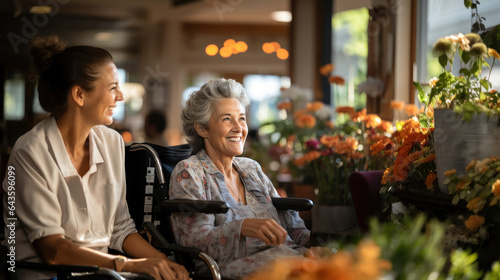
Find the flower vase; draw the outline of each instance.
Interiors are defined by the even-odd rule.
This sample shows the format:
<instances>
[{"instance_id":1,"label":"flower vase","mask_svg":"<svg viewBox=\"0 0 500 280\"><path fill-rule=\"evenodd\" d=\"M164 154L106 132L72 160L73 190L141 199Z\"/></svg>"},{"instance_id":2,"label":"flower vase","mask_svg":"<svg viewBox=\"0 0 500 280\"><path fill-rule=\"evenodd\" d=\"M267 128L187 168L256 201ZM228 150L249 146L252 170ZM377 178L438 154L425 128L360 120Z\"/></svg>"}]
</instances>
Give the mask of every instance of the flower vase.
<instances>
[{"instance_id":1,"label":"flower vase","mask_svg":"<svg viewBox=\"0 0 500 280\"><path fill-rule=\"evenodd\" d=\"M500 156L500 120L498 115L494 115L489 118L484 114L474 115L470 121L464 120L451 109L435 109L434 115L435 125L434 138L436 158L436 163L439 187L442 192L448 193L447 187L444 183L446 177L443 172L455 169L458 174L463 175L467 166L474 159L480 160L492 156Z\"/></svg>"}]
</instances>

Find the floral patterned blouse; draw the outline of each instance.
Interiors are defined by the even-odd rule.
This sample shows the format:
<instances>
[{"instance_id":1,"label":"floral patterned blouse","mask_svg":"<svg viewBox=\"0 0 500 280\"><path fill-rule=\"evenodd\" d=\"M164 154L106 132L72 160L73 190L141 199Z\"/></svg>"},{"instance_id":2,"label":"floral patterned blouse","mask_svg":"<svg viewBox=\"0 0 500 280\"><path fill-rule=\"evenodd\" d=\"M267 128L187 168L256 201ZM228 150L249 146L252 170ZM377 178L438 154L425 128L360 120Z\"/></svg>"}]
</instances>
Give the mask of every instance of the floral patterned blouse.
<instances>
[{"instance_id":1,"label":"floral patterned blouse","mask_svg":"<svg viewBox=\"0 0 500 280\"><path fill-rule=\"evenodd\" d=\"M219 171L205 152L203 149L195 155L178 163L173 171L170 182L170 199L221 200L227 202L230 208L226 214L181 213L173 215L174 226L177 240L180 245L200 248L206 253L215 259L219 266L223 277L232 279L239 278L250 273L280 256L298 255L307 250L304 246L308 243L310 234L296 211L281 211L279 214L272 204L271 198L279 196L268 177L264 174L259 164L255 161L248 158L237 157L233 158L233 164L237 171L244 186L247 205L239 203L235 200L226 187L223 173ZM244 218L252 218L273 219L287 231L288 235L284 243L279 246L267 246L262 240L241 236L241 228ZM204 265L200 262L196 265L202 270Z\"/></svg>"}]
</instances>

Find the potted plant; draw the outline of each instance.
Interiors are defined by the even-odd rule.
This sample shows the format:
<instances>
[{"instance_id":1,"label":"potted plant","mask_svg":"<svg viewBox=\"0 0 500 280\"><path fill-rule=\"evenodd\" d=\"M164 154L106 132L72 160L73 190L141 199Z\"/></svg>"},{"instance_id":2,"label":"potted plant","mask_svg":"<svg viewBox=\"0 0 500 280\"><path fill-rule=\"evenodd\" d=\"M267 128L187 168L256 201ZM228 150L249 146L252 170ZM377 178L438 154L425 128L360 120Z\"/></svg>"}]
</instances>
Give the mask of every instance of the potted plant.
<instances>
[{"instance_id":1,"label":"potted plant","mask_svg":"<svg viewBox=\"0 0 500 280\"><path fill-rule=\"evenodd\" d=\"M419 93L420 101L430 107L435 107L434 116L435 129L434 138L438 179L441 191L448 192L444 185L444 171L453 169L460 170L465 170L466 165L474 158L483 158L492 155L500 155L500 129L499 125L500 103L500 94L493 89L490 80L491 68L485 59L493 56L493 65L500 56L494 49L488 49L478 34L470 33L465 35L459 34L439 39L433 46L433 52L442 67L443 71L440 75L429 82L430 92L426 93L419 83L414 83ZM456 75L454 71L455 57L459 58L460 68ZM483 73L483 68L489 69L488 73Z\"/></svg>"}]
</instances>

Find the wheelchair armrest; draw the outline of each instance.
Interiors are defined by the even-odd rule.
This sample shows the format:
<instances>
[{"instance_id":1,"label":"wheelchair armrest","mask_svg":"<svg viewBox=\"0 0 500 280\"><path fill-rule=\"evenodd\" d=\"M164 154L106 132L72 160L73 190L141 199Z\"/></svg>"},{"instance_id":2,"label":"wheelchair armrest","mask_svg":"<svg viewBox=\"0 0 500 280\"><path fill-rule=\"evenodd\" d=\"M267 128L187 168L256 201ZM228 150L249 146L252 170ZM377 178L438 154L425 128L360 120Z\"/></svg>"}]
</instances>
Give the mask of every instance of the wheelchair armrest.
<instances>
[{"instance_id":1,"label":"wheelchair armrest","mask_svg":"<svg viewBox=\"0 0 500 280\"><path fill-rule=\"evenodd\" d=\"M313 202L311 200L304 198L290 198L272 197L272 202L275 208L279 211L285 210L306 211L310 210L313 206Z\"/></svg>"},{"instance_id":2,"label":"wheelchair armrest","mask_svg":"<svg viewBox=\"0 0 500 280\"><path fill-rule=\"evenodd\" d=\"M200 200L178 199L173 199L171 200L165 200L160 203L160 208L162 211L180 213L184 212L212 214L225 213L230 209L227 203L223 201L208 201Z\"/></svg>"},{"instance_id":3,"label":"wheelchair armrest","mask_svg":"<svg viewBox=\"0 0 500 280\"><path fill-rule=\"evenodd\" d=\"M142 225L151 236L151 244L156 248L167 253L172 251L177 252L188 254L192 258L197 258L200 253L202 252L200 248L186 247L177 245L173 245L168 242L165 238L154 225L152 222L147 222Z\"/></svg>"}]
</instances>

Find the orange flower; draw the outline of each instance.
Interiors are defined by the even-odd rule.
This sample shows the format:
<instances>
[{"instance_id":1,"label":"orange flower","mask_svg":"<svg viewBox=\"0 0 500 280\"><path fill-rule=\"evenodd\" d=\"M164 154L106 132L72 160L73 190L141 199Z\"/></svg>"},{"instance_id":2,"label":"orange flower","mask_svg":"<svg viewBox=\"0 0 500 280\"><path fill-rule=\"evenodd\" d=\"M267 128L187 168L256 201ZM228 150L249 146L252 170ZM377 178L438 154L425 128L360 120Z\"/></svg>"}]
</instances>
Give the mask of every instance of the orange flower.
<instances>
[{"instance_id":1,"label":"orange flower","mask_svg":"<svg viewBox=\"0 0 500 280\"><path fill-rule=\"evenodd\" d=\"M464 180L460 180L462 181L459 181L458 185L457 183L456 191L459 191L465 189L466 182Z\"/></svg>"},{"instance_id":2,"label":"orange flower","mask_svg":"<svg viewBox=\"0 0 500 280\"><path fill-rule=\"evenodd\" d=\"M377 128L381 130L386 132L391 133L394 131L394 128L391 122L382 120L380 124L379 124Z\"/></svg>"},{"instance_id":3,"label":"orange flower","mask_svg":"<svg viewBox=\"0 0 500 280\"><path fill-rule=\"evenodd\" d=\"M357 112L354 109L350 114L351 119L355 122L359 122L363 120L366 116L367 109L365 108Z\"/></svg>"},{"instance_id":4,"label":"orange flower","mask_svg":"<svg viewBox=\"0 0 500 280\"><path fill-rule=\"evenodd\" d=\"M315 102L309 103L306 104L306 107L308 111L313 112L317 111L322 108L324 104L322 103L324 102L316 101Z\"/></svg>"},{"instance_id":5,"label":"orange flower","mask_svg":"<svg viewBox=\"0 0 500 280\"><path fill-rule=\"evenodd\" d=\"M292 102L288 101L284 101L286 102L282 102L278 104L277 103L277 107L279 110L283 110L283 109L287 110L291 110L292 106Z\"/></svg>"},{"instance_id":6,"label":"orange flower","mask_svg":"<svg viewBox=\"0 0 500 280\"><path fill-rule=\"evenodd\" d=\"M419 160L416 161L420 164L421 164L433 161L435 161L436 156L434 152L433 154L431 154Z\"/></svg>"},{"instance_id":7,"label":"orange flower","mask_svg":"<svg viewBox=\"0 0 500 280\"><path fill-rule=\"evenodd\" d=\"M369 114L365 116L363 121L365 122L367 128L371 128L369 127L375 128L379 125L380 125L382 121L380 117L378 115L374 114Z\"/></svg>"},{"instance_id":8,"label":"orange flower","mask_svg":"<svg viewBox=\"0 0 500 280\"><path fill-rule=\"evenodd\" d=\"M390 107L397 110L402 110L404 108L405 104L403 101L391 100L390 103Z\"/></svg>"},{"instance_id":9,"label":"orange flower","mask_svg":"<svg viewBox=\"0 0 500 280\"><path fill-rule=\"evenodd\" d=\"M485 220L484 217L477 215L471 215L465 222L465 227L471 231L476 232L481 225L484 224Z\"/></svg>"},{"instance_id":10,"label":"orange flower","mask_svg":"<svg viewBox=\"0 0 500 280\"><path fill-rule=\"evenodd\" d=\"M336 113L344 113L351 114L356 112L354 108L350 106L340 106L336 107Z\"/></svg>"},{"instance_id":11,"label":"orange flower","mask_svg":"<svg viewBox=\"0 0 500 280\"><path fill-rule=\"evenodd\" d=\"M428 117L433 119L434 117L434 108L428 106L427 108L426 106L426 114Z\"/></svg>"},{"instance_id":12,"label":"orange flower","mask_svg":"<svg viewBox=\"0 0 500 280\"><path fill-rule=\"evenodd\" d=\"M327 63L329 64L326 64L321 67L320 66L320 71L321 75L326 76L328 76L330 72L332 72L334 70L335 66L333 64Z\"/></svg>"},{"instance_id":13,"label":"orange flower","mask_svg":"<svg viewBox=\"0 0 500 280\"><path fill-rule=\"evenodd\" d=\"M434 181L436 180L437 176L437 174L433 173L429 173L426 178L425 184L427 187L427 189L432 190L433 188Z\"/></svg>"},{"instance_id":14,"label":"orange flower","mask_svg":"<svg viewBox=\"0 0 500 280\"><path fill-rule=\"evenodd\" d=\"M325 120L324 123L327 128L333 129L335 126L333 121L329 120Z\"/></svg>"},{"instance_id":15,"label":"orange flower","mask_svg":"<svg viewBox=\"0 0 500 280\"><path fill-rule=\"evenodd\" d=\"M419 108L414 104L409 104L405 106L405 112L410 116L415 116L419 114L420 112Z\"/></svg>"},{"instance_id":16,"label":"orange flower","mask_svg":"<svg viewBox=\"0 0 500 280\"><path fill-rule=\"evenodd\" d=\"M452 169L452 170L445 171L444 174L445 176L449 176L455 174L456 173L456 169Z\"/></svg>"},{"instance_id":17,"label":"orange flower","mask_svg":"<svg viewBox=\"0 0 500 280\"><path fill-rule=\"evenodd\" d=\"M500 59L500 55L495 49L489 48L488 51L488 55L491 56L492 56L497 59Z\"/></svg>"},{"instance_id":18,"label":"orange flower","mask_svg":"<svg viewBox=\"0 0 500 280\"><path fill-rule=\"evenodd\" d=\"M307 114L303 114L299 116L295 120L297 127L302 128L313 128L316 124L316 120L314 116Z\"/></svg>"},{"instance_id":19,"label":"orange flower","mask_svg":"<svg viewBox=\"0 0 500 280\"><path fill-rule=\"evenodd\" d=\"M320 137L320 143L329 148L334 147L340 140L340 136L336 135L337 136L325 136L327 135Z\"/></svg>"},{"instance_id":20,"label":"orange flower","mask_svg":"<svg viewBox=\"0 0 500 280\"><path fill-rule=\"evenodd\" d=\"M388 183L391 175L391 173L393 169L393 167L389 167L391 168L388 168L384 171L383 176L381 182L382 185L384 185Z\"/></svg>"},{"instance_id":21,"label":"orange flower","mask_svg":"<svg viewBox=\"0 0 500 280\"><path fill-rule=\"evenodd\" d=\"M343 85L345 84L345 80L342 77L338 76L330 76L328 79L330 83L339 85Z\"/></svg>"},{"instance_id":22,"label":"orange flower","mask_svg":"<svg viewBox=\"0 0 500 280\"><path fill-rule=\"evenodd\" d=\"M473 160L467 165L466 170L467 171L471 170L470 169L474 168L477 162L477 160L475 159Z\"/></svg>"},{"instance_id":23,"label":"orange flower","mask_svg":"<svg viewBox=\"0 0 500 280\"><path fill-rule=\"evenodd\" d=\"M294 116L292 117L297 118L304 114L307 114L307 110L303 109L299 110L297 110L294 112Z\"/></svg>"},{"instance_id":24,"label":"orange flower","mask_svg":"<svg viewBox=\"0 0 500 280\"><path fill-rule=\"evenodd\" d=\"M495 181L492 186L492 193L495 195L493 196L499 197L500 195L500 179L499 179Z\"/></svg>"},{"instance_id":25,"label":"orange flower","mask_svg":"<svg viewBox=\"0 0 500 280\"><path fill-rule=\"evenodd\" d=\"M477 197L470 200L467 205L467 208L477 214L477 213L483 209L486 203L486 202L478 197Z\"/></svg>"},{"instance_id":26,"label":"orange flower","mask_svg":"<svg viewBox=\"0 0 500 280\"><path fill-rule=\"evenodd\" d=\"M385 137L374 144L370 146L371 155L373 155L377 154L381 151L390 149L395 146L391 138L387 137Z\"/></svg>"},{"instance_id":27,"label":"orange flower","mask_svg":"<svg viewBox=\"0 0 500 280\"><path fill-rule=\"evenodd\" d=\"M304 155L303 156L298 158L293 161L293 164L297 166L303 166L320 157L321 156L321 152L319 151L310 151Z\"/></svg>"}]
</instances>

